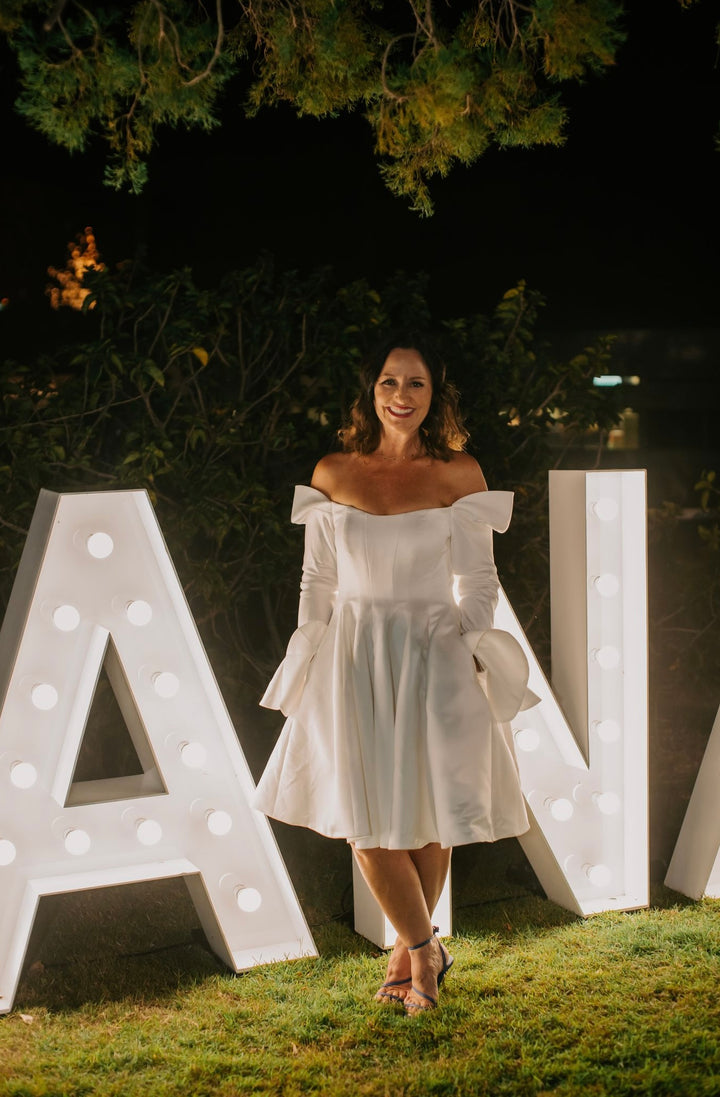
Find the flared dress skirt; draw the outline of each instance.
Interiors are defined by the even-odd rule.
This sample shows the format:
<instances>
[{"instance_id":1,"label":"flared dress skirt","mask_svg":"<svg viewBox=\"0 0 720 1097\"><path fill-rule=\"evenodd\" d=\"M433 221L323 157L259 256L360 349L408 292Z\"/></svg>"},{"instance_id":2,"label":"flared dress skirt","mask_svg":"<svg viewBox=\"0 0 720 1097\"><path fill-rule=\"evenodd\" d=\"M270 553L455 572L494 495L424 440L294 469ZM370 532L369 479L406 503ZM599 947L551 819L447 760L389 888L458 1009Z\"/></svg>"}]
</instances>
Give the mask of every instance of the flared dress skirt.
<instances>
[{"instance_id":1,"label":"flared dress skirt","mask_svg":"<svg viewBox=\"0 0 720 1097\"><path fill-rule=\"evenodd\" d=\"M282 708L289 715L256 790L254 805L268 816L355 843L360 848L413 849L436 841L446 847L520 834L529 828L508 724L494 718L469 646L463 641L463 607L470 625L491 625L497 581L482 526L488 532L505 492L476 493L450 507L390 515L374 515L332 502L313 489L303 488L292 515L307 525L303 589L316 613L327 602L329 620L310 617L292 637L285 660L263 698L263 704ZM457 603L452 585L457 574L464 578L464 595Z\"/></svg>"}]
</instances>

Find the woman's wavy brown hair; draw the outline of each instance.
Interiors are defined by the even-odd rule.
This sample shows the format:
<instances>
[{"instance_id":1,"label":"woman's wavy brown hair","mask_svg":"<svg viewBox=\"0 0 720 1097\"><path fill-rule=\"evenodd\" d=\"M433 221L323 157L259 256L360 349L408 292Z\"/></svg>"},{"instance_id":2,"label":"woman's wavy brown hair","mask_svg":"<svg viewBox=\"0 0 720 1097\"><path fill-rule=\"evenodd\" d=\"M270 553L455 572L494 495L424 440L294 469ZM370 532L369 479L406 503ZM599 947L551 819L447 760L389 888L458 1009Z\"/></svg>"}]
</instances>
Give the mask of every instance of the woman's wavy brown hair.
<instances>
[{"instance_id":1,"label":"woman's wavy brown hair","mask_svg":"<svg viewBox=\"0 0 720 1097\"><path fill-rule=\"evenodd\" d=\"M462 451L469 436L468 432L464 427L459 409L459 393L453 384L446 379L445 366L435 346L427 339L418 340L404 332L397 332L377 346L362 364L360 370L361 390L350 408L349 423L338 432L344 451L366 455L378 448L381 436L381 425L374 407L374 386L391 351L395 349L412 349L419 353L431 374L432 394L430 409L420 428L420 437L426 454L432 458L448 461L453 451Z\"/></svg>"}]
</instances>

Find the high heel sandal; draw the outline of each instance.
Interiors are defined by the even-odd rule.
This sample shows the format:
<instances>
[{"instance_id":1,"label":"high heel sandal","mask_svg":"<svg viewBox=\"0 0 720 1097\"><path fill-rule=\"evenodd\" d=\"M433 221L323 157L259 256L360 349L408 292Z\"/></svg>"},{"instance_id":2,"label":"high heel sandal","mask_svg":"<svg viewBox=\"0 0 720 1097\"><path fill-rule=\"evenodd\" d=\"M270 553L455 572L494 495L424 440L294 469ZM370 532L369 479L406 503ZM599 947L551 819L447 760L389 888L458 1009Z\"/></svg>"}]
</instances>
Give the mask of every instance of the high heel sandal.
<instances>
[{"instance_id":1,"label":"high heel sandal","mask_svg":"<svg viewBox=\"0 0 720 1097\"><path fill-rule=\"evenodd\" d=\"M395 981L389 981L382 984L376 995L375 1000L381 1002L385 1001L393 1003L404 1003L404 998L397 994L383 993L386 988L391 988L401 986L405 984L411 983L411 976L407 978Z\"/></svg>"},{"instance_id":2,"label":"high heel sandal","mask_svg":"<svg viewBox=\"0 0 720 1097\"><path fill-rule=\"evenodd\" d=\"M404 1007L407 1014L411 1015L436 1008L438 1003L438 999L419 990L411 983L411 991L431 1004L425 1005L417 1003L409 1003L404 999ZM438 941L443 962L443 966L437 977L438 990L447 974L455 960L445 948L440 940ZM439 931L439 927L433 926L433 934L422 942L412 946L408 946L408 951L418 950L428 945Z\"/></svg>"}]
</instances>

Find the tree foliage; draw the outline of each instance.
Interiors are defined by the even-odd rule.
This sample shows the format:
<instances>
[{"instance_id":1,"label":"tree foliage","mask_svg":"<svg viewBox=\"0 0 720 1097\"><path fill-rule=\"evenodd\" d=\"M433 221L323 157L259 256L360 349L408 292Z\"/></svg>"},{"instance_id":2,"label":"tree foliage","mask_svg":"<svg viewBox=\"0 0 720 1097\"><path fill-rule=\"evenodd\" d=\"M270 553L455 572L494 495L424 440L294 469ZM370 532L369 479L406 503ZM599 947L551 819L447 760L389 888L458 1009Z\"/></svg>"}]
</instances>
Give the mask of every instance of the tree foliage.
<instances>
[{"instance_id":1,"label":"tree foliage","mask_svg":"<svg viewBox=\"0 0 720 1097\"><path fill-rule=\"evenodd\" d=\"M128 6L102 2L86 6L79 0L4 0L0 24L19 60L21 90L17 108L46 138L73 151L82 149L92 133L103 135L111 151L105 178L110 185L140 191L146 179L146 161L159 125L213 128L222 91L233 74L240 74L246 89L246 110L252 114L265 105L290 103L300 115L329 116L344 110L363 110L373 128L381 169L392 192L408 197L418 211L431 212L428 178L446 174L455 163L471 164L489 147L561 143L566 112L558 97L562 81L577 80L612 64L620 35L621 0L456 0L441 6L428 0L221 0L211 7L196 0L137 0Z\"/></svg>"},{"instance_id":2,"label":"tree foliage","mask_svg":"<svg viewBox=\"0 0 720 1097\"><path fill-rule=\"evenodd\" d=\"M197 288L188 270L158 277L133 266L87 273L85 313L71 318L82 326L81 339L36 362L5 362L0 369L4 422L0 429L0 591L6 600L39 490L148 489L203 633L216 646L222 671L257 693L282 651L296 613L302 537L288 522L293 483L308 482L315 461L335 445L335 431L355 389L355 367L366 349L396 324L423 331L430 325L423 284L399 275L378 292L363 281L337 288L324 271L305 278L278 272L269 260L228 276L215 291ZM567 444L593 423L608 428L616 417L612 393L592 387L592 375L607 369L608 345L603 341L568 362L555 362L533 335L542 298L522 285L507 292L493 315L459 319L435 329L454 378L461 388L476 453L492 486L516 489L518 506L512 539L503 545L504 574L522 621L533 626L547 583L545 531L547 467L563 458L557 431Z\"/></svg>"}]
</instances>

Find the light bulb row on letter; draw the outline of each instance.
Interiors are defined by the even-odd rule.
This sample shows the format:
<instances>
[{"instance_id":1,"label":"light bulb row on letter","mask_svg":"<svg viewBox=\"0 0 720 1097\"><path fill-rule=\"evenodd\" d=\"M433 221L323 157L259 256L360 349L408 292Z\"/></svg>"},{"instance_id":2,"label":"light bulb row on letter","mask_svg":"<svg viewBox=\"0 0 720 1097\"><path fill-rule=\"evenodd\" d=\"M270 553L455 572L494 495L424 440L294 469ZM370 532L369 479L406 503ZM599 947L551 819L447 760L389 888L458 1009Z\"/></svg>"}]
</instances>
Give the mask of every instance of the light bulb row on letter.
<instances>
[{"instance_id":1,"label":"light bulb row on letter","mask_svg":"<svg viewBox=\"0 0 720 1097\"><path fill-rule=\"evenodd\" d=\"M533 727L514 728L514 741L517 749L529 754L539 749L541 742L540 733ZM615 743L621 738L621 731L619 723L611 718L593 722L592 728L603 743Z\"/></svg>"},{"instance_id":2,"label":"light bulb row on letter","mask_svg":"<svg viewBox=\"0 0 720 1097\"><path fill-rule=\"evenodd\" d=\"M48 682L37 682L30 688L30 698L34 707L40 711L51 711L58 703L59 695L55 686ZM176 696L180 689L180 680L177 675L169 671L157 671L151 674L152 687L157 696L163 699L170 699Z\"/></svg>"},{"instance_id":3,"label":"light bulb row on letter","mask_svg":"<svg viewBox=\"0 0 720 1097\"><path fill-rule=\"evenodd\" d=\"M69 603L61 603L52 610L52 622L59 631L69 633L77 629L81 621L81 616L77 607ZM50 682L38 682L31 687L31 702L39 711L49 711L56 707L59 697L57 689ZM144 599L134 599L124 603L124 611L129 622L138 627L143 627L151 621L153 616L152 606ZM160 697L173 697L178 691L180 683L175 674L165 671L158 671L151 677L155 691ZM96 533L87 538L88 552L97 558L104 558L112 552L113 546L112 538L103 533Z\"/></svg>"},{"instance_id":4,"label":"light bulb row on letter","mask_svg":"<svg viewBox=\"0 0 720 1097\"><path fill-rule=\"evenodd\" d=\"M590 577L590 584L600 596L607 599L615 597L620 592L620 581L617 575L608 572ZM603 670L612 670L619 666L621 656L620 652L615 646L607 644L591 651L592 657ZM618 503L610 497L603 497L590 504L590 510L603 522L608 522L616 519L619 513Z\"/></svg>"},{"instance_id":5,"label":"light bulb row on letter","mask_svg":"<svg viewBox=\"0 0 720 1097\"><path fill-rule=\"evenodd\" d=\"M91 835L84 828L75 826L66 826L62 820L58 820L54 828L61 838L67 852L76 856L82 856L90 850L92 843ZM157 820L136 815L134 810L130 809L137 839L144 846L155 846L163 837L162 826ZM232 815L221 809L209 808L204 813L204 820L209 833L217 837L223 837L229 833L233 825ZM8 839L0 837L0 867L7 866L13 862L17 852L15 845ZM28 764L16 763L15 766Z\"/></svg>"},{"instance_id":6,"label":"light bulb row on letter","mask_svg":"<svg viewBox=\"0 0 720 1097\"><path fill-rule=\"evenodd\" d=\"M37 782L38 776L37 768L30 762L20 759L16 759L10 765L10 781L17 788L23 790L32 788ZM179 746L180 759L188 769L200 769L205 765L207 758L207 752L204 746L197 742L182 741Z\"/></svg>"},{"instance_id":7,"label":"light bulb row on letter","mask_svg":"<svg viewBox=\"0 0 720 1097\"><path fill-rule=\"evenodd\" d=\"M64 603L55 607L52 612L52 622L57 629L62 632L72 632L79 626L81 619L80 613L76 606L68 603ZM146 601L142 599L133 599L124 604L125 615L130 623L137 627L142 627L148 624L152 620L153 614L152 606Z\"/></svg>"},{"instance_id":8,"label":"light bulb row on letter","mask_svg":"<svg viewBox=\"0 0 720 1097\"><path fill-rule=\"evenodd\" d=\"M548 811L556 821L563 822L568 821L574 814L575 808L573 803L569 798L561 796L543 796L533 791L529 795L530 802L542 802L543 807ZM589 802L593 805L603 814L607 816L618 814L622 805L620 797L613 791L594 791L588 795ZM581 804L587 792L582 786L577 786L573 794L573 798L577 804Z\"/></svg>"}]
</instances>

